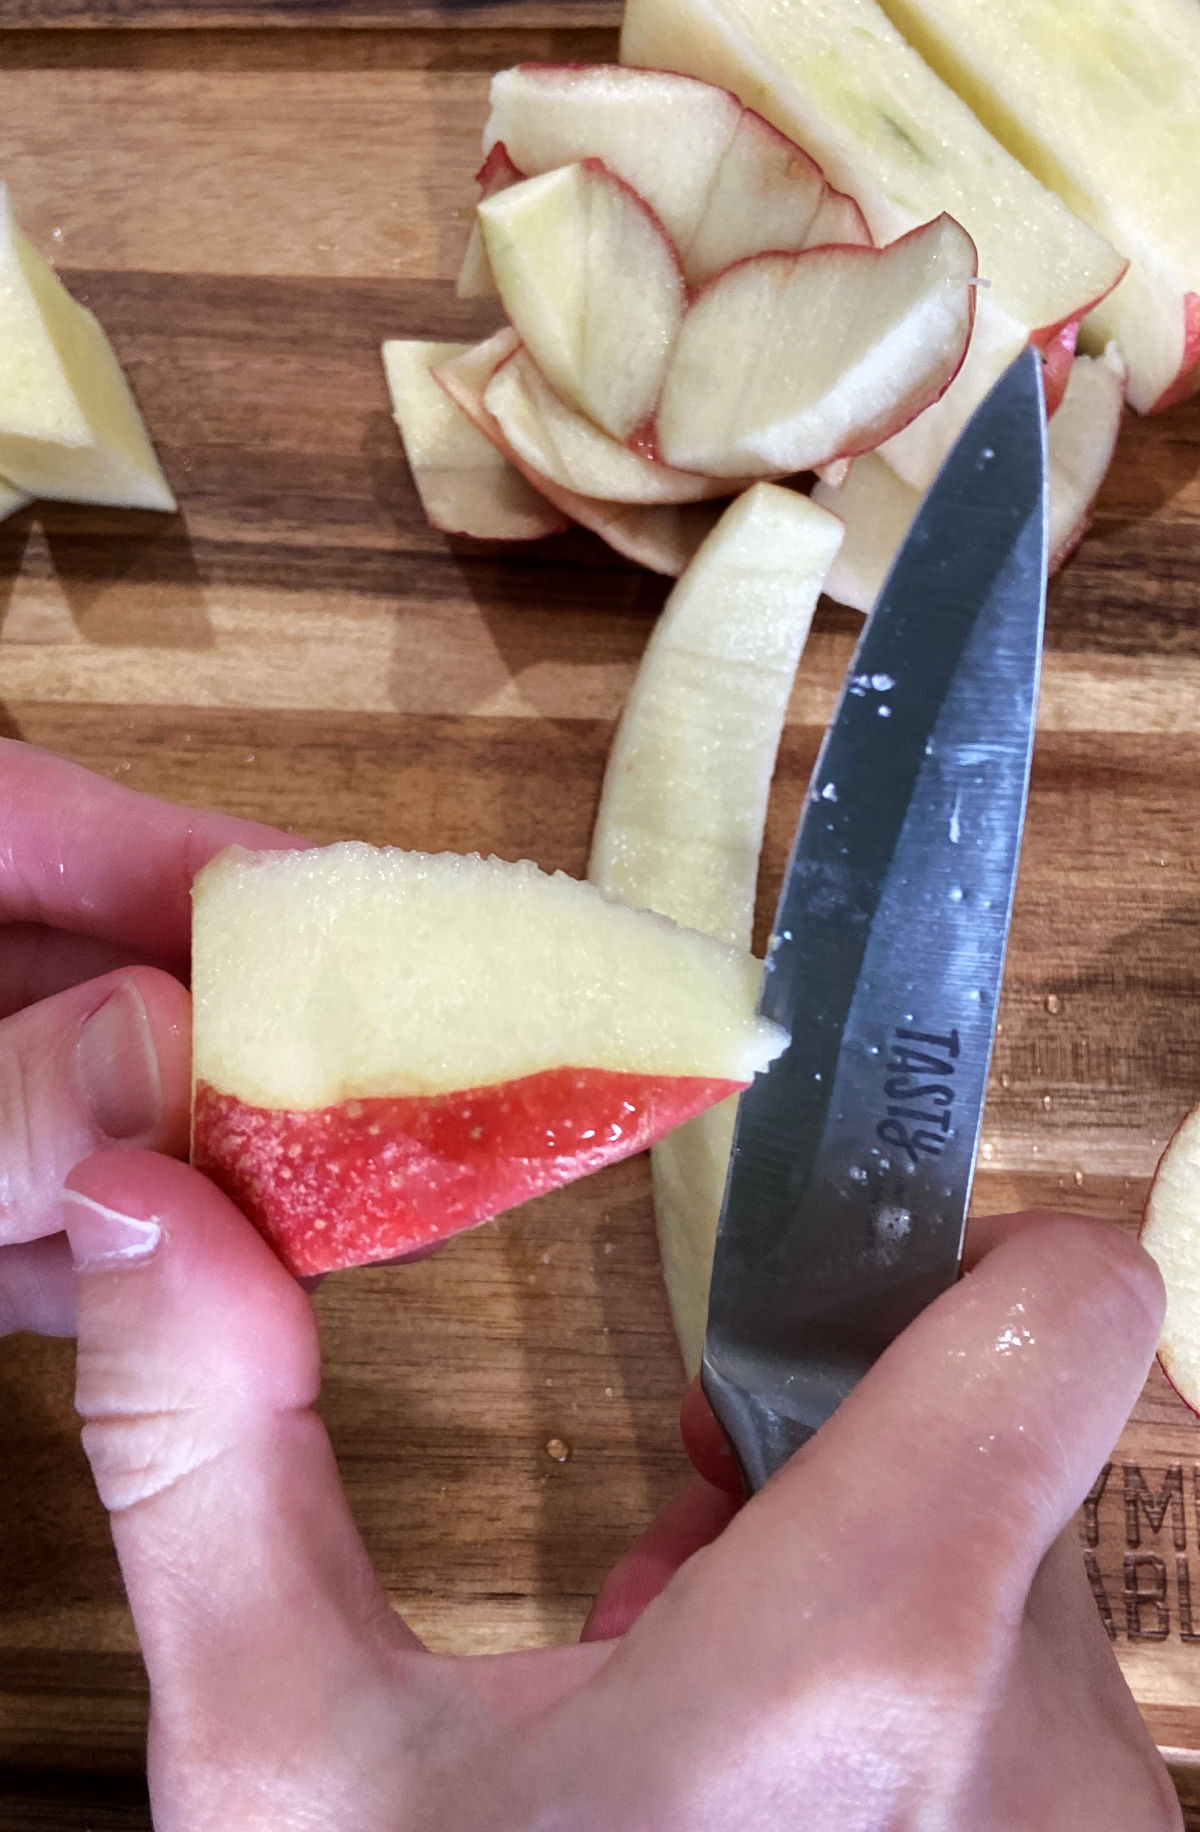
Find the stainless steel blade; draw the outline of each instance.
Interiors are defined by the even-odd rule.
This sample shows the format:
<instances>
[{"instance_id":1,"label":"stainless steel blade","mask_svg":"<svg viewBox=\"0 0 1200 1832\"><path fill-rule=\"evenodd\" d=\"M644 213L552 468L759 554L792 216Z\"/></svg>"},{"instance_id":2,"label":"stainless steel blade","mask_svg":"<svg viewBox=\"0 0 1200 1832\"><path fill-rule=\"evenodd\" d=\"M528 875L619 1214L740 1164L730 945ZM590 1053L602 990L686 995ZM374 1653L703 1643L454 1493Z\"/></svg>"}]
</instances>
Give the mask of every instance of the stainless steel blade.
<instances>
[{"instance_id":1,"label":"stainless steel blade","mask_svg":"<svg viewBox=\"0 0 1200 1832\"><path fill-rule=\"evenodd\" d=\"M790 1049L742 1095L714 1266L702 1381L753 1489L823 1422L896 1334L957 1276L984 1099L1025 808L1036 708L1046 580L1045 422L1039 357L1026 351L976 411L930 490L864 631L816 766L778 906L760 1005L791 1032Z\"/></svg>"}]
</instances>

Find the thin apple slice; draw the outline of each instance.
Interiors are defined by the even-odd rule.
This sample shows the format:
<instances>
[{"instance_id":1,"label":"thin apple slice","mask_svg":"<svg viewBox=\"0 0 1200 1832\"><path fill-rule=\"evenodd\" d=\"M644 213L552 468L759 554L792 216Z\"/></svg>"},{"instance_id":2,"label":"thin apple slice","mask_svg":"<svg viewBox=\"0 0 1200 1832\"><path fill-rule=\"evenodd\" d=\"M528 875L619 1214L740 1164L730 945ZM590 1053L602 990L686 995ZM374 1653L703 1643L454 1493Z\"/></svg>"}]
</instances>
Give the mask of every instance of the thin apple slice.
<instances>
[{"instance_id":1,"label":"thin apple slice","mask_svg":"<svg viewBox=\"0 0 1200 1832\"><path fill-rule=\"evenodd\" d=\"M471 229L455 286L456 295L461 298L495 297L497 290L484 247L477 216L472 219ZM492 146L476 176L476 181L480 186L480 201L523 180L526 175L514 165L504 144L500 142Z\"/></svg>"},{"instance_id":2,"label":"thin apple slice","mask_svg":"<svg viewBox=\"0 0 1200 1832\"><path fill-rule=\"evenodd\" d=\"M1064 564L1090 526L1092 504L1110 464L1120 425L1126 372L1114 345L1101 358L1079 357L1073 362L1062 402L1048 428L1049 538L1050 571L1056 571ZM870 612L921 503L921 494L897 477L878 452L857 458L847 479L839 488L822 479L813 487L813 500L843 518L846 536L825 585L829 596L861 612Z\"/></svg>"},{"instance_id":3,"label":"thin apple slice","mask_svg":"<svg viewBox=\"0 0 1200 1832\"><path fill-rule=\"evenodd\" d=\"M702 501L730 493L730 482L671 469L647 458L604 433L596 424L567 405L551 388L526 350L520 349L497 369L484 394L484 406L494 417L508 445L538 474L573 492L615 503L668 504Z\"/></svg>"},{"instance_id":4,"label":"thin apple slice","mask_svg":"<svg viewBox=\"0 0 1200 1832\"><path fill-rule=\"evenodd\" d=\"M945 215L886 248L818 247L796 255L761 255L740 263L709 283L686 315L666 372L656 423L659 452L665 463L714 475L785 475L870 449L940 396L961 364L970 336L974 299L975 251L970 237Z\"/></svg>"},{"instance_id":5,"label":"thin apple slice","mask_svg":"<svg viewBox=\"0 0 1200 1832\"><path fill-rule=\"evenodd\" d=\"M1200 1413L1200 1107L1188 1114L1171 1139L1159 1163L1147 1199L1140 1239L1159 1267L1166 1290L1166 1311L1157 1356L1168 1380L1193 1412Z\"/></svg>"},{"instance_id":6,"label":"thin apple slice","mask_svg":"<svg viewBox=\"0 0 1200 1832\"><path fill-rule=\"evenodd\" d=\"M766 807L784 716L817 598L842 536L839 522L803 497L772 484L757 484L731 505L671 594L649 640L610 754L593 839L589 876L609 893L685 922L733 945L749 948ZM684 1361L693 1373L703 1340L713 1245L729 1154L735 1105L731 1100L693 1120L656 1146L652 1157L656 1214L665 1276Z\"/></svg>"},{"instance_id":7,"label":"thin apple slice","mask_svg":"<svg viewBox=\"0 0 1200 1832\"><path fill-rule=\"evenodd\" d=\"M537 471L508 443L495 418L484 405L485 391L499 367L520 348L520 340L510 326L504 328L460 357L438 367L434 377L483 435L544 495L568 517L599 536L617 552L655 572L676 578L680 574L717 520L720 509L707 503L678 505L630 505L582 496L566 489Z\"/></svg>"},{"instance_id":8,"label":"thin apple slice","mask_svg":"<svg viewBox=\"0 0 1200 1832\"><path fill-rule=\"evenodd\" d=\"M873 246L873 240L863 212L855 199L827 184L822 202L806 233L805 245L810 247L834 244Z\"/></svg>"},{"instance_id":9,"label":"thin apple slice","mask_svg":"<svg viewBox=\"0 0 1200 1832\"><path fill-rule=\"evenodd\" d=\"M829 192L819 167L799 147L751 110L743 110L728 149L718 163L699 221L691 237L681 245L681 257L690 283L699 284L741 258L769 250L798 251L810 244L813 222L820 217Z\"/></svg>"},{"instance_id":10,"label":"thin apple slice","mask_svg":"<svg viewBox=\"0 0 1200 1832\"><path fill-rule=\"evenodd\" d=\"M631 189L594 159L526 180L481 203L478 213L487 254L508 318L546 377L564 398L618 440L625 440L648 420L658 396L667 360L686 308L686 288L675 249L651 211Z\"/></svg>"},{"instance_id":11,"label":"thin apple slice","mask_svg":"<svg viewBox=\"0 0 1200 1832\"><path fill-rule=\"evenodd\" d=\"M115 353L95 317L70 296L54 272L19 230L6 186L0 185L0 470L14 487L42 497L123 507L173 511L176 506Z\"/></svg>"},{"instance_id":12,"label":"thin apple slice","mask_svg":"<svg viewBox=\"0 0 1200 1832\"><path fill-rule=\"evenodd\" d=\"M608 899L592 885L493 858L417 854L350 843L292 854L227 851L200 872L194 888L193 1160L232 1195L296 1273L312 1273L410 1252L633 1152L746 1082L780 1050L783 1034L754 1013L760 970L749 954Z\"/></svg>"},{"instance_id":13,"label":"thin apple slice","mask_svg":"<svg viewBox=\"0 0 1200 1832\"><path fill-rule=\"evenodd\" d=\"M1200 167L1200 10L1192 0L1139 0L1137 7L1068 0L1048 8L1043 0L1013 0L981 8L976 0L881 0L884 10L914 48L1017 159L1132 260L1128 274L1098 308L1085 328L1090 350L1116 339L1129 370L1129 398L1143 412L1200 384L1200 338L1189 348L1187 299L1200 293L1200 213L1194 192Z\"/></svg>"},{"instance_id":14,"label":"thin apple slice","mask_svg":"<svg viewBox=\"0 0 1200 1832\"><path fill-rule=\"evenodd\" d=\"M528 541L562 531L568 519L551 505L469 420L432 377L432 368L466 354L471 345L400 339L382 345L382 357L395 418L421 502L431 525L446 532L484 540Z\"/></svg>"}]
</instances>

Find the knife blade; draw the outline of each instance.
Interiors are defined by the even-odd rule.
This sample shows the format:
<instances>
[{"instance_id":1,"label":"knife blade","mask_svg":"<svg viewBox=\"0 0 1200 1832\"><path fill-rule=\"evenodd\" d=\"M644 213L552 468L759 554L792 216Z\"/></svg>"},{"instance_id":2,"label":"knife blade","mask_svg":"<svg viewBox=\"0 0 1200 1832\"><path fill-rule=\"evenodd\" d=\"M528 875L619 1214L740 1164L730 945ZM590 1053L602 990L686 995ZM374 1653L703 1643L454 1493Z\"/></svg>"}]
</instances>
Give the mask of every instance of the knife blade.
<instances>
[{"instance_id":1,"label":"knife blade","mask_svg":"<svg viewBox=\"0 0 1200 1832\"><path fill-rule=\"evenodd\" d=\"M716 1247L701 1381L753 1491L820 1426L891 1340L958 1275L986 1087L1027 796L1037 701L1047 571L1046 430L1039 357L1027 349L978 407L930 488L865 627L814 770L776 913L759 1006L791 1033L789 1049L742 1094Z\"/></svg>"}]
</instances>

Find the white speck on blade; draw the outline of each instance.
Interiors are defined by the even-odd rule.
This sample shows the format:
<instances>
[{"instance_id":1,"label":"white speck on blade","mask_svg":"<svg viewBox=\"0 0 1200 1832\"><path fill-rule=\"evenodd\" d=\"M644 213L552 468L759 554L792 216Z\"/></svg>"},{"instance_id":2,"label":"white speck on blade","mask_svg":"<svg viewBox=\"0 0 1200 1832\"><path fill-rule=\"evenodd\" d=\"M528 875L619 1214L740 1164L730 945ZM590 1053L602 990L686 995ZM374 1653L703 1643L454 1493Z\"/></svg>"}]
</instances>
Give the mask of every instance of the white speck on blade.
<instances>
[{"instance_id":1,"label":"white speck on blade","mask_svg":"<svg viewBox=\"0 0 1200 1832\"><path fill-rule=\"evenodd\" d=\"M882 718L890 718L892 713L891 706L882 703L877 709L878 715Z\"/></svg>"},{"instance_id":2,"label":"white speck on blade","mask_svg":"<svg viewBox=\"0 0 1200 1832\"><path fill-rule=\"evenodd\" d=\"M961 790L956 793L954 804L951 812L949 826L949 837L952 844L959 844L961 836L961 803L962 797Z\"/></svg>"},{"instance_id":3,"label":"white speck on blade","mask_svg":"<svg viewBox=\"0 0 1200 1832\"><path fill-rule=\"evenodd\" d=\"M838 799L836 785L832 782L828 782L821 791L821 798L826 801L836 803Z\"/></svg>"},{"instance_id":4,"label":"white speck on blade","mask_svg":"<svg viewBox=\"0 0 1200 1832\"><path fill-rule=\"evenodd\" d=\"M912 1220L911 1211L899 1205L886 1205L878 1211L875 1224L877 1233L883 1241L892 1242L903 1240L910 1232Z\"/></svg>"},{"instance_id":5,"label":"white speck on blade","mask_svg":"<svg viewBox=\"0 0 1200 1832\"><path fill-rule=\"evenodd\" d=\"M961 903L964 899L964 892L961 886L954 885L949 891L948 896L950 901L956 903Z\"/></svg>"},{"instance_id":6,"label":"white speck on blade","mask_svg":"<svg viewBox=\"0 0 1200 1832\"><path fill-rule=\"evenodd\" d=\"M885 673L876 673L870 677L870 685L878 692L885 692L891 690L895 685L894 678Z\"/></svg>"}]
</instances>

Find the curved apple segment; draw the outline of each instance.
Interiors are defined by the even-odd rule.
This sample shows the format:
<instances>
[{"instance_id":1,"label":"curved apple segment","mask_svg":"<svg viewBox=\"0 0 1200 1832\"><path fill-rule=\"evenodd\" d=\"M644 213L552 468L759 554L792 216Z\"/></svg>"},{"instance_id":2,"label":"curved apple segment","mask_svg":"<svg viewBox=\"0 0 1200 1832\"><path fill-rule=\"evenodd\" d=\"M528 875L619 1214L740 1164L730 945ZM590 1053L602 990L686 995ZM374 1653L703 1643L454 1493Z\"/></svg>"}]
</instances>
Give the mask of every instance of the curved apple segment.
<instances>
[{"instance_id":1,"label":"curved apple segment","mask_svg":"<svg viewBox=\"0 0 1200 1832\"><path fill-rule=\"evenodd\" d=\"M479 430L553 504L574 521L598 535L617 552L657 573L677 578L714 525L721 511L705 503L678 505L631 505L587 497L566 489L540 473L509 444L495 418L484 405L485 390L500 366L520 348L520 340L509 326L436 370L436 380Z\"/></svg>"},{"instance_id":2,"label":"curved apple segment","mask_svg":"<svg viewBox=\"0 0 1200 1832\"><path fill-rule=\"evenodd\" d=\"M605 897L592 885L493 858L417 854L350 843L288 855L227 850L200 873L194 887L193 982L194 1159L238 1196L296 1269L323 1270L366 1256L389 1258L494 1214L507 1205L626 1155L746 1082L782 1047L782 1033L754 1014L760 971L750 955Z\"/></svg>"},{"instance_id":3,"label":"curved apple segment","mask_svg":"<svg viewBox=\"0 0 1200 1832\"><path fill-rule=\"evenodd\" d=\"M1160 1160L1148 1196L1140 1237L1141 1243L1159 1265L1168 1297L1158 1353L1159 1360L1169 1381L1193 1412L1200 1413L1200 1109L1193 1110L1181 1123Z\"/></svg>"},{"instance_id":4,"label":"curved apple segment","mask_svg":"<svg viewBox=\"0 0 1200 1832\"><path fill-rule=\"evenodd\" d=\"M1183 296L1183 327L1182 350L1174 376L1160 396L1151 403L1150 412L1162 411L1187 399L1200 388L1200 294L1190 291Z\"/></svg>"},{"instance_id":5,"label":"curved apple segment","mask_svg":"<svg viewBox=\"0 0 1200 1832\"><path fill-rule=\"evenodd\" d=\"M466 354L469 345L413 340L391 340L382 346L382 356L395 419L421 503L432 526L449 533L494 540L531 540L561 531L568 522L476 428L432 377L434 367Z\"/></svg>"},{"instance_id":6,"label":"curved apple segment","mask_svg":"<svg viewBox=\"0 0 1200 1832\"><path fill-rule=\"evenodd\" d=\"M455 286L456 297L465 298L493 297L497 290L484 247L477 217L473 222ZM515 166L502 142L492 146L475 177L480 189L480 200L485 199L522 181L526 175Z\"/></svg>"},{"instance_id":7,"label":"curved apple segment","mask_svg":"<svg viewBox=\"0 0 1200 1832\"><path fill-rule=\"evenodd\" d=\"M570 408L551 388L527 352L520 349L497 369L483 396L484 407L491 413L509 445L536 473L573 492L614 503L671 504L701 501L731 492L729 481L672 470L643 456L603 432L594 422Z\"/></svg>"},{"instance_id":8,"label":"curved apple segment","mask_svg":"<svg viewBox=\"0 0 1200 1832\"><path fill-rule=\"evenodd\" d=\"M569 66L523 64L494 76L484 146L504 144L527 173L543 173L593 156L645 198L679 251L686 277L693 286L749 254L772 250L797 250L819 239L871 243L863 216L852 200L830 190L818 166L800 147L725 90L686 76L607 65Z\"/></svg>"},{"instance_id":9,"label":"curved apple segment","mask_svg":"<svg viewBox=\"0 0 1200 1832\"><path fill-rule=\"evenodd\" d=\"M1068 384L1075 355L1080 325L1079 320L1072 320L1050 334L1038 344L1042 358L1042 376L1047 418L1052 418L1061 405Z\"/></svg>"},{"instance_id":10,"label":"curved apple segment","mask_svg":"<svg viewBox=\"0 0 1200 1832\"><path fill-rule=\"evenodd\" d=\"M686 288L675 249L645 202L598 161L589 159L510 187L477 207L485 248L508 318L545 376L564 398L618 440L626 439L649 418L659 393L666 363L686 307Z\"/></svg>"},{"instance_id":11,"label":"curved apple segment","mask_svg":"<svg viewBox=\"0 0 1200 1832\"><path fill-rule=\"evenodd\" d=\"M839 522L802 496L771 484L757 484L731 505L674 590L655 627L629 696L608 763L588 870L593 880L612 893L690 924L730 944L749 948L767 803L782 726L815 605L842 536ZM732 1136L735 1106L730 1100L705 1112L661 1141L652 1153L655 1210L664 1273L684 1362L694 1372L703 1342L713 1249Z\"/></svg>"},{"instance_id":12,"label":"curved apple segment","mask_svg":"<svg viewBox=\"0 0 1200 1832\"><path fill-rule=\"evenodd\" d=\"M957 372L969 342L974 306L975 249L954 219L943 216L886 248L820 247L795 255L762 255L740 263L708 284L685 318L668 365L656 420L659 449L666 464L716 475L783 475L873 448L939 397Z\"/></svg>"}]
</instances>

